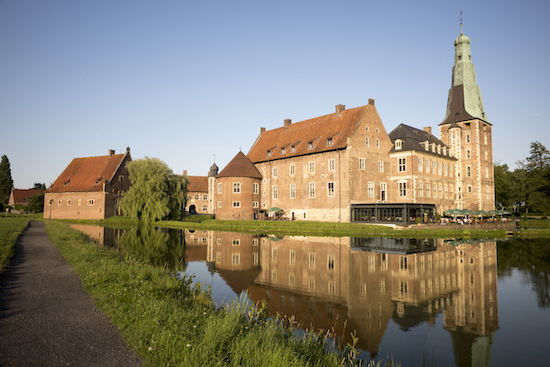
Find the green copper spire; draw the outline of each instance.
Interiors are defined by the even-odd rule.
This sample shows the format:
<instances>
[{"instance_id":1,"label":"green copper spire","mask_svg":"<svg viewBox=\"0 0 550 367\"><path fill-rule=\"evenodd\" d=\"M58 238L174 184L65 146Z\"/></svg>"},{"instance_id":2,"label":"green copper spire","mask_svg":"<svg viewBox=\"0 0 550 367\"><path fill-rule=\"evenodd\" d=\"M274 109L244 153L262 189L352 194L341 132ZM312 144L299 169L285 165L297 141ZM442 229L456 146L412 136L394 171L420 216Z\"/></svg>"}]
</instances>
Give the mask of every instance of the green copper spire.
<instances>
[{"instance_id":1,"label":"green copper spire","mask_svg":"<svg viewBox=\"0 0 550 367\"><path fill-rule=\"evenodd\" d=\"M446 115L442 124L464 121L472 119L479 119L488 123L489 122L484 110L480 89L476 82L476 78L474 65L471 60L470 42L470 38L464 35L461 28L461 35L454 41L455 51L454 65L452 71L452 84L449 93Z\"/></svg>"}]
</instances>

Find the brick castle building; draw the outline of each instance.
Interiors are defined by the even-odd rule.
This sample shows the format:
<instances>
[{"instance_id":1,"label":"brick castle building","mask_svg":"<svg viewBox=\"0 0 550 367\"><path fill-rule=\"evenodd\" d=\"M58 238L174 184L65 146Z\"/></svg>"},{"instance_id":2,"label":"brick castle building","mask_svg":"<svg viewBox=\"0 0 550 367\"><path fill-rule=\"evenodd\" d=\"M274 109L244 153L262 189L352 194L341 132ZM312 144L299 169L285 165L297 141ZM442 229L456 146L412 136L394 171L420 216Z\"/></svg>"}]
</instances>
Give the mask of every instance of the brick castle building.
<instances>
[{"instance_id":1,"label":"brick castle building","mask_svg":"<svg viewBox=\"0 0 550 367\"><path fill-rule=\"evenodd\" d=\"M231 162L213 181L216 188L208 199L216 204L215 212L218 219L245 219L262 218L265 211L275 207L284 210L285 218L292 219L341 222L380 222L403 223L432 220L436 214L452 208L478 210L493 210L495 205L492 155L492 126L485 113L471 58L470 39L462 33L455 41L455 57L446 115L439 127L439 138L432 135L431 126L420 129L402 124L388 134L385 129L372 99L364 106L348 109L343 105L337 105L334 113L295 123L288 118L281 127L267 131L263 128L246 157L241 152L233 159L239 161L240 172ZM259 174L250 174L250 166L255 167ZM231 174L224 173L230 167Z\"/></svg>"}]
</instances>

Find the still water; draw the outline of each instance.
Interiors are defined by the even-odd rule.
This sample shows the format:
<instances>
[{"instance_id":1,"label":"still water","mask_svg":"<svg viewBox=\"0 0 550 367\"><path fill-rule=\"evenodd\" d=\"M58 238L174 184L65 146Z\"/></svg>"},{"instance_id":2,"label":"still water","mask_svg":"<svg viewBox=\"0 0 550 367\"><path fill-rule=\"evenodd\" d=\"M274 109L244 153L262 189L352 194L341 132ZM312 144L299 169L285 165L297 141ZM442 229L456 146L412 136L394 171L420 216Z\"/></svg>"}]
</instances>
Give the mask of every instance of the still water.
<instances>
[{"instance_id":1,"label":"still water","mask_svg":"<svg viewBox=\"0 0 550 367\"><path fill-rule=\"evenodd\" d=\"M214 231L135 229L124 231L92 226L75 226L107 246L115 246L131 252L159 266L167 266L179 274L195 275L195 281L212 287L214 300L219 304L230 301L246 290L252 303L266 299L270 314L292 316L305 327L334 330L337 339L346 343L350 342L350 333L356 330L361 358L378 360L389 357L406 365L479 366L547 366L550 360L550 240L475 240L467 242L447 239L406 239L290 236L278 237Z\"/></svg>"}]
</instances>

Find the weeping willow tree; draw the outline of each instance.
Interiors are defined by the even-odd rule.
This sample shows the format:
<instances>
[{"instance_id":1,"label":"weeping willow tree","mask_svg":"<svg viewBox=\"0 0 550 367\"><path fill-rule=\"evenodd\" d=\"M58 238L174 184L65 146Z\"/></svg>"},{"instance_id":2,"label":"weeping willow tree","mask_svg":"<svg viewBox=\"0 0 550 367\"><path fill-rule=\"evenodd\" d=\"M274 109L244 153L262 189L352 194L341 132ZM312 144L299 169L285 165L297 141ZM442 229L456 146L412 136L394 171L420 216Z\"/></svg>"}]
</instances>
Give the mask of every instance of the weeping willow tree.
<instances>
[{"instance_id":1,"label":"weeping willow tree","mask_svg":"<svg viewBox=\"0 0 550 367\"><path fill-rule=\"evenodd\" d=\"M161 159L145 157L146 158L131 161L127 166L132 186L125 195L121 203L121 207L125 215L129 216L141 222L153 222L167 217L178 221L184 213L186 197L187 197L187 179L183 177L175 175L169 167Z\"/></svg>"}]
</instances>

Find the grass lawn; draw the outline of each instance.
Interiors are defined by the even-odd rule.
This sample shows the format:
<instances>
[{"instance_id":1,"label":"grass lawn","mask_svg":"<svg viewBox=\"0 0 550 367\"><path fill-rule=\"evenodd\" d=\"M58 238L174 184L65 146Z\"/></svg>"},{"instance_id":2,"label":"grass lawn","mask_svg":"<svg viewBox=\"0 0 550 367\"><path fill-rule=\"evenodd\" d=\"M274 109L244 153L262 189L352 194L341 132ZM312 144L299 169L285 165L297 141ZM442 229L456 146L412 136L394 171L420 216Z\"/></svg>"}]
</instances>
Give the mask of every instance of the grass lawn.
<instances>
[{"instance_id":1,"label":"grass lawn","mask_svg":"<svg viewBox=\"0 0 550 367\"><path fill-rule=\"evenodd\" d=\"M216 366L220 365L239 366L337 366L358 364L354 357L355 350L328 352L325 337L309 333L305 336L293 337L293 327L284 327L278 322L268 319L265 307L250 308L243 301L221 308L214 307L208 290L193 286L190 278L178 280L166 269L155 267L139 261L135 256L99 246L85 235L62 223L46 221L45 225L51 242L55 244L81 279L86 291L95 299L97 307L107 315L119 329L128 343L144 360L146 365Z\"/></svg>"},{"instance_id":2,"label":"grass lawn","mask_svg":"<svg viewBox=\"0 0 550 367\"><path fill-rule=\"evenodd\" d=\"M20 235L27 226L30 220L30 217L16 216L0 216L0 273L10 268L9 267L9 263L10 259L13 255L18 236Z\"/></svg>"}]
</instances>

